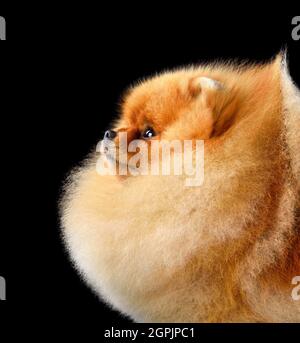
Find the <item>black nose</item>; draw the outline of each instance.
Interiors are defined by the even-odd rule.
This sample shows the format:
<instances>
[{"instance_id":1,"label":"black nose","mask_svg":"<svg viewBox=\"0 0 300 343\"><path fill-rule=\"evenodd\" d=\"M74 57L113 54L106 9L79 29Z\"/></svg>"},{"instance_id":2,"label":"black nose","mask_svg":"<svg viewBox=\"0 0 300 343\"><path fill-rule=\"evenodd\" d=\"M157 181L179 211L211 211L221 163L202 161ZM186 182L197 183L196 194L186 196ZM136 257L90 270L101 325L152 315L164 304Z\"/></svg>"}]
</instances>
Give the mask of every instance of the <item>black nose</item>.
<instances>
[{"instance_id":1,"label":"black nose","mask_svg":"<svg viewBox=\"0 0 300 343\"><path fill-rule=\"evenodd\" d=\"M115 131L111 130L107 130L104 135L104 139L114 139L116 137L117 133Z\"/></svg>"}]
</instances>

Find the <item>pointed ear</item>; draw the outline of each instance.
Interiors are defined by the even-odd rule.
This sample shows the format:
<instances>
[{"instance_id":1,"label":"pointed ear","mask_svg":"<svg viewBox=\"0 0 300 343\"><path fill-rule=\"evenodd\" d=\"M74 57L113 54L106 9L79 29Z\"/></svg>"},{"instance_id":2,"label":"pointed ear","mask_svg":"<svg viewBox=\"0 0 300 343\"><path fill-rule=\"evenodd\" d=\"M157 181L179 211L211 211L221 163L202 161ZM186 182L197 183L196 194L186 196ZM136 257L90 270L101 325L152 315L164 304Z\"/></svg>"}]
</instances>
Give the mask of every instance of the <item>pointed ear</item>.
<instances>
[{"instance_id":1,"label":"pointed ear","mask_svg":"<svg viewBox=\"0 0 300 343\"><path fill-rule=\"evenodd\" d=\"M223 84L219 81L208 77L202 76L195 78L191 80L190 85L190 91L193 96L197 96L205 107L214 107L215 103L215 97L224 90L224 88Z\"/></svg>"},{"instance_id":2,"label":"pointed ear","mask_svg":"<svg viewBox=\"0 0 300 343\"><path fill-rule=\"evenodd\" d=\"M220 113L219 107L221 107L224 101L223 97L225 93L224 90L225 88L221 82L215 79L209 77L203 76L198 76L191 79L189 85L189 89L190 93L195 100L193 115L191 120L199 135L200 129L201 127L201 133L200 135L202 139L207 139L211 137L213 133L215 125Z\"/></svg>"},{"instance_id":3,"label":"pointed ear","mask_svg":"<svg viewBox=\"0 0 300 343\"><path fill-rule=\"evenodd\" d=\"M218 81L207 77L199 77L195 80L197 81L201 89L204 89L215 90L215 91L223 89L223 85Z\"/></svg>"},{"instance_id":4,"label":"pointed ear","mask_svg":"<svg viewBox=\"0 0 300 343\"><path fill-rule=\"evenodd\" d=\"M237 103L236 88L232 86L228 86L219 81L219 80L203 76L199 76L191 80L190 85L190 92L197 100L197 121L201 123L201 127L205 128L205 134L206 138L219 135L228 129L232 123L234 115L236 111Z\"/></svg>"}]
</instances>

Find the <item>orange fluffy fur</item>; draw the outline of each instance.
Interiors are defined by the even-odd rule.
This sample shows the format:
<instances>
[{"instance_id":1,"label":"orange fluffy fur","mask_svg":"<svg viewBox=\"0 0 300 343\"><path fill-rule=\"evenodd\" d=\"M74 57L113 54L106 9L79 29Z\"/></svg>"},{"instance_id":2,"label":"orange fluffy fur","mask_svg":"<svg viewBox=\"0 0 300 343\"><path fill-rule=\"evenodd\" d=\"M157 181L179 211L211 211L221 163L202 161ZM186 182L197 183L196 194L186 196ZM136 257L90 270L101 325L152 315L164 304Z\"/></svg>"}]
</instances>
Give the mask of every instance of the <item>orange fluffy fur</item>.
<instances>
[{"instance_id":1,"label":"orange fluffy fur","mask_svg":"<svg viewBox=\"0 0 300 343\"><path fill-rule=\"evenodd\" d=\"M151 125L158 134L154 139L205 139L205 165L204 184L199 187L186 187L181 176L132 176L121 178L114 176L100 176L95 170L95 155L82 167L75 171L66 186L67 191L62 203L62 222L64 238L72 259L84 278L107 303L140 322L300 322L300 302L292 299L292 278L300 273L300 96L289 75L282 55L266 65L250 65L218 64L188 68L162 74L140 83L129 91L123 103L120 118L115 125L115 131L127 131L130 139L137 138L145 127ZM204 83L199 86L199 77L217 81L216 86Z\"/></svg>"}]
</instances>

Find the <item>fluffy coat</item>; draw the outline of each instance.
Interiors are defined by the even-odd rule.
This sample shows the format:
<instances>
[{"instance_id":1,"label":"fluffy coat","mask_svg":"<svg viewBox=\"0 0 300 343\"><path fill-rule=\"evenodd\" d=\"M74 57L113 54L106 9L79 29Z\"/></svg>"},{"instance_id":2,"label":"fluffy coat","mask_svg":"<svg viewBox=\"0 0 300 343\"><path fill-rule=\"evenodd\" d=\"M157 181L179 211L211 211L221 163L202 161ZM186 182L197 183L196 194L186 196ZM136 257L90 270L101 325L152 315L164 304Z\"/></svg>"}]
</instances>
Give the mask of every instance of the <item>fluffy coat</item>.
<instances>
[{"instance_id":1,"label":"fluffy coat","mask_svg":"<svg viewBox=\"0 0 300 343\"><path fill-rule=\"evenodd\" d=\"M74 171L66 183L66 191L61 206L63 237L74 264L88 284L110 305L139 322L300 322L300 302L292 299L292 278L300 273L300 95L289 75L284 56L280 55L270 63L262 65L211 64L166 72L144 81L129 90L122 104L120 118L113 127L117 131L125 131L135 139L149 122L159 134L154 139L205 139L205 159L204 182L201 187L186 187L181 176L100 176L96 170L96 154ZM199 83L199 77L214 80L215 84Z\"/></svg>"}]
</instances>

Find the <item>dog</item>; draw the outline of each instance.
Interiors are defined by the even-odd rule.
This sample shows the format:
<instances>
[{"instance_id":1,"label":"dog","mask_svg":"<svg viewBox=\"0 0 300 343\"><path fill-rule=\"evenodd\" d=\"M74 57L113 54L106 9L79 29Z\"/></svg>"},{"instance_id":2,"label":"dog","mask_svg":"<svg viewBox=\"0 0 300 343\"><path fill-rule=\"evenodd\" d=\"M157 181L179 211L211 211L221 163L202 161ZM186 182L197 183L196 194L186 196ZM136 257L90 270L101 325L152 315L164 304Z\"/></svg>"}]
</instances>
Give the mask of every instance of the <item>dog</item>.
<instances>
[{"instance_id":1,"label":"dog","mask_svg":"<svg viewBox=\"0 0 300 343\"><path fill-rule=\"evenodd\" d=\"M72 172L65 184L64 195L60 205L63 239L71 258L82 277L106 303L138 322L300 322L300 302L291 297L295 285L291 282L300 272L300 92L290 78L285 54L281 53L271 61L263 64L214 63L165 72L139 83L128 90L122 102L119 118L105 134L100 151L93 153L83 165ZM120 133L126 133L128 141L141 140L147 146L163 140L202 141L204 146L203 182L198 187L186 187L183 175L100 175L96 168L99 157L106 155L106 162L120 164L120 160L110 153L113 145L120 152ZM128 158L133 156L127 151Z\"/></svg>"}]
</instances>

